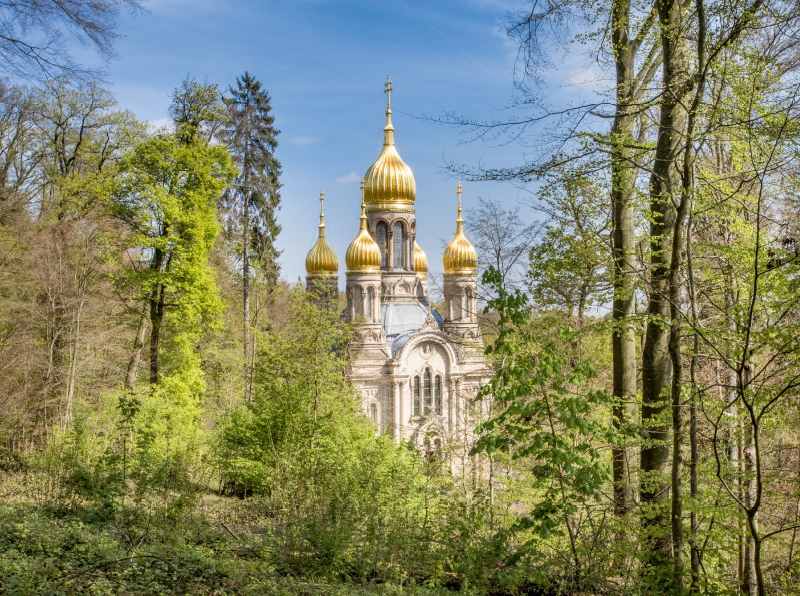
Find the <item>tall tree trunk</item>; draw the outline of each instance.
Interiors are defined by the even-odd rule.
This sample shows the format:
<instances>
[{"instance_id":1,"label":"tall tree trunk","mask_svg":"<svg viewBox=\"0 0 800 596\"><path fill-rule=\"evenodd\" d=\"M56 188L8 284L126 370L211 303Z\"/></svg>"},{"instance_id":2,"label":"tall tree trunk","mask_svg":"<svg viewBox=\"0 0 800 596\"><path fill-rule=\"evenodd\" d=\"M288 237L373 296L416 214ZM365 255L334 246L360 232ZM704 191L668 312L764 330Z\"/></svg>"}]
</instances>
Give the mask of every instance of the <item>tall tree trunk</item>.
<instances>
[{"instance_id":1,"label":"tall tree trunk","mask_svg":"<svg viewBox=\"0 0 800 596\"><path fill-rule=\"evenodd\" d=\"M65 409L63 419L63 428L66 428L72 422L73 416L73 411L74 393L77 373L81 328L82 315L84 304L83 300L79 300L77 311L74 316L74 328L72 340L68 355L69 359L68 366L65 399Z\"/></svg>"},{"instance_id":2,"label":"tall tree trunk","mask_svg":"<svg viewBox=\"0 0 800 596\"><path fill-rule=\"evenodd\" d=\"M145 303L139 321L133 347L126 372L125 387L129 392L133 392L138 375L138 371L141 358L141 352L143 347L147 329L147 323L148 303Z\"/></svg>"},{"instance_id":3,"label":"tall tree trunk","mask_svg":"<svg viewBox=\"0 0 800 596\"><path fill-rule=\"evenodd\" d=\"M637 171L632 149L634 142L633 133L636 120L635 96L636 90L635 59L646 30L631 40L629 31L631 6L629 0L615 0L612 4L612 38L616 71L616 112L611 131L611 159L612 179L611 200L612 222L611 238L613 262L613 286L614 290L612 314L613 320L612 344L614 405L612 415L615 427L621 431L635 419L637 386L636 341L634 325L636 269L633 195ZM630 511L633 501L630 488L628 450L624 445L612 447L614 491L614 510L617 515L623 515Z\"/></svg>"},{"instance_id":4,"label":"tall tree trunk","mask_svg":"<svg viewBox=\"0 0 800 596\"><path fill-rule=\"evenodd\" d=\"M164 302L165 294L163 285L159 284L153 291L149 301L150 323L151 327L150 342L150 376L149 380L150 384L156 384L159 380L160 365L159 358L161 335L161 328L163 320L164 310Z\"/></svg>"},{"instance_id":5,"label":"tall tree trunk","mask_svg":"<svg viewBox=\"0 0 800 596\"><path fill-rule=\"evenodd\" d=\"M677 177L676 160L682 147L686 116L684 103L690 88L689 61L683 21L683 8L680 0L657 0L662 56L663 91L661 96L659 129L652 175L650 181L650 239L651 261L647 332L642 365L642 420L650 436L641 451L641 498L644 511L644 524L648 531L645 548L650 564L660 566L672 556L668 516L670 457L669 426L665 410L670 402L670 388L673 395L680 390L680 378L676 385L671 382L673 357L670 348L670 339L673 334L671 321L673 313L670 303L674 267L673 256L673 243L677 217L675 206L681 192Z\"/></svg>"},{"instance_id":6,"label":"tall tree trunk","mask_svg":"<svg viewBox=\"0 0 800 596\"><path fill-rule=\"evenodd\" d=\"M751 412L751 416L744 421L744 456L745 486L745 499L748 533L745 543L744 583L748 596L761 596L763 592L763 581L760 576L760 546L758 520L759 501L757 474L757 452L756 437L757 427ZM751 381L751 368L750 364L745 364L741 377L741 383L739 389L742 399L746 402L746 393Z\"/></svg>"},{"instance_id":7,"label":"tall tree trunk","mask_svg":"<svg viewBox=\"0 0 800 596\"><path fill-rule=\"evenodd\" d=\"M151 292L148 302L150 322L151 329L149 354L150 360L150 375L149 380L150 384L154 384L158 382L159 378L159 358L161 334L161 327L163 320L164 312L165 290L164 285L159 282ZM151 272L157 273L162 271L164 264L165 254L161 248L157 248L154 252L150 267ZM161 235L166 236L167 232L163 230Z\"/></svg>"},{"instance_id":8,"label":"tall tree trunk","mask_svg":"<svg viewBox=\"0 0 800 596\"><path fill-rule=\"evenodd\" d=\"M248 157L247 152L244 157L243 220L243 292L243 324L244 328L243 337L244 360L245 364L244 372L245 394L245 400L250 403L251 397L250 350L250 245L250 202Z\"/></svg>"},{"instance_id":9,"label":"tall tree trunk","mask_svg":"<svg viewBox=\"0 0 800 596\"><path fill-rule=\"evenodd\" d=\"M687 260L687 284L690 302L693 331L693 343L690 364L691 397L690 408L690 426L689 431L691 460L690 465L690 493L693 505L690 517L691 543L691 581L690 594L699 594L700 564L698 500L699 494L699 448L697 436L698 428L698 392L697 370L700 344L699 321L693 262L692 240L693 223L691 213L687 228L686 252Z\"/></svg>"}]
</instances>

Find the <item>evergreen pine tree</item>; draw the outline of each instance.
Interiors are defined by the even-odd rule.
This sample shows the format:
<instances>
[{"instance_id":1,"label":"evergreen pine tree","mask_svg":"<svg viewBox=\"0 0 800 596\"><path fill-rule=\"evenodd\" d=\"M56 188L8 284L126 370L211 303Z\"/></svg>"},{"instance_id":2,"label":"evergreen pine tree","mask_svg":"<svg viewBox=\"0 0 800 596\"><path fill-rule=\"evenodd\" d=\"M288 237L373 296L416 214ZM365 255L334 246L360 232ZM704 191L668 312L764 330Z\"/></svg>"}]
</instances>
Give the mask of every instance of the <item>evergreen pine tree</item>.
<instances>
[{"instance_id":1,"label":"evergreen pine tree","mask_svg":"<svg viewBox=\"0 0 800 596\"><path fill-rule=\"evenodd\" d=\"M225 99L229 119L224 135L240 173L229 194L232 227L241 233L241 251L243 282L243 305L245 373L246 396L249 400L249 387L251 354L250 327L250 293L251 267L257 265L268 285L273 285L277 280L279 269L277 261L280 252L275 248L275 240L281 229L276 220L276 214L280 201L280 183L281 165L275 156L279 131L274 127L270 95L261 87L260 83L246 71L229 90L231 95Z\"/></svg>"}]
</instances>

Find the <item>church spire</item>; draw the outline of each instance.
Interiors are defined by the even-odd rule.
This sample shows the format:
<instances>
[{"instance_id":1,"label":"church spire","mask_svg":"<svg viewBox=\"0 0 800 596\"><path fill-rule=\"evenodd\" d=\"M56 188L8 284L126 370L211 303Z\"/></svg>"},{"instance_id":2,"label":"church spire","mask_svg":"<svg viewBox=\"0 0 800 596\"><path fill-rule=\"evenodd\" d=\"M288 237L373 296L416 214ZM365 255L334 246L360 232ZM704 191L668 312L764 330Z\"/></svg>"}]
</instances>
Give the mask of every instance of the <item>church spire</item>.
<instances>
[{"instance_id":1,"label":"church spire","mask_svg":"<svg viewBox=\"0 0 800 596\"><path fill-rule=\"evenodd\" d=\"M458 199L457 216L457 221L456 219L457 227L456 234L463 233L462 205L462 186L459 180L457 187L457 195Z\"/></svg>"},{"instance_id":2,"label":"church spire","mask_svg":"<svg viewBox=\"0 0 800 596\"><path fill-rule=\"evenodd\" d=\"M365 212L365 182L362 177L361 189L362 197L359 233L347 249L345 262L346 261L347 273L363 273L380 272L381 258L380 250L377 244L370 234L367 228L367 218Z\"/></svg>"},{"instance_id":3,"label":"church spire","mask_svg":"<svg viewBox=\"0 0 800 596\"><path fill-rule=\"evenodd\" d=\"M319 232L318 239L316 243L308 253L306 259L306 270L308 276L335 276L338 270L338 258L335 252L326 241L325 234L324 211L324 192L321 188L320 195L320 222L318 226Z\"/></svg>"},{"instance_id":4,"label":"church spire","mask_svg":"<svg viewBox=\"0 0 800 596\"><path fill-rule=\"evenodd\" d=\"M393 137L394 129L391 120L391 93L393 89L392 81L388 75L386 80L384 93L385 92L387 96L386 123L384 130L384 146L394 145L394 135Z\"/></svg>"},{"instance_id":5,"label":"church spire","mask_svg":"<svg viewBox=\"0 0 800 596\"><path fill-rule=\"evenodd\" d=\"M446 248L443 255L443 263L445 274L463 274L474 275L477 267L477 254L474 248L465 235L463 231L463 224L461 199L462 189L460 181L457 186L458 203L456 225L456 232L453 238Z\"/></svg>"},{"instance_id":6,"label":"church spire","mask_svg":"<svg viewBox=\"0 0 800 596\"><path fill-rule=\"evenodd\" d=\"M318 227L319 229L319 238L325 238L324 208L324 189L320 189L320 222Z\"/></svg>"}]
</instances>

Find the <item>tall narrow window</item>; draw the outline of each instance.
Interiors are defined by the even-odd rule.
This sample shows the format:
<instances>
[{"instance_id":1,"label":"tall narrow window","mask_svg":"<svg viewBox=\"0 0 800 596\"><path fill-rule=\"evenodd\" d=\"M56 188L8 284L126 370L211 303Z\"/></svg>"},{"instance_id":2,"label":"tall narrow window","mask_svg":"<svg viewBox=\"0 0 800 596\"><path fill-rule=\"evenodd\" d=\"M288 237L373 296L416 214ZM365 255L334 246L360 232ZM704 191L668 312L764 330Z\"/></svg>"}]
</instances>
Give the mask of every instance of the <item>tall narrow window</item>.
<instances>
[{"instance_id":1,"label":"tall narrow window","mask_svg":"<svg viewBox=\"0 0 800 596\"><path fill-rule=\"evenodd\" d=\"M415 376L413 382L413 415L418 416L420 412L420 378L417 376Z\"/></svg>"},{"instance_id":2,"label":"tall narrow window","mask_svg":"<svg viewBox=\"0 0 800 596\"><path fill-rule=\"evenodd\" d=\"M383 222L378 222L376 229L376 241L379 247L381 256L381 268L387 268L388 235L388 228L387 224Z\"/></svg>"},{"instance_id":3,"label":"tall narrow window","mask_svg":"<svg viewBox=\"0 0 800 596\"><path fill-rule=\"evenodd\" d=\"M430 414L431 408L431 378L430 369L425 369L423 376L423 415L426 416Z\"/></svg>"},{"instance_id":4,"label":"tall narrow window","mask_svg":"<svg viewBox=\"0 0 800 596\"><path fill-rule=\"evenodd\" d=\"M377 424L378 419L377 412L377 404L373 403L369 405L369 416L373 423Z\"/></svg>"},{"instance_id":5,"label":"tall narrow window","mask_svg":"<svg viewBox=\"0 0 800 596\"><path fill-rule=\"evenodd\" d=\"M364 316L367 321L372 321L374 317L373 316L374 290L372 286L367 289L366 299L364 309Z\"/></svg>"},{"instance_id":6,"label":"tall narrow window","mask_svg":"<svg viewBox=\"0 0 800 596\"><path fill-rule=\"evenodd\" d=\"M364 317L364 299L362 289L360 286L353 286L353 297L355 316L358 317Z\"/></svg>"},{"instance_id":7,"label":"tall narrow window","mask_svg":"<svg viewBox=\"0 0 800 596\"><path fill-rule=\"evenodd\" d=\"M437 375L434 381L434 411L437 416L441 416L442 414L441 382L441 376Z\"/></svg>"},{"instance_id":8,"label":"tall narrow window","mask_svg":"<svg viewBox=\"0 0 800 596\"><path fill-rule=\"evenodd\" d=\"M403 269L405 266L405 237L403 225L400 221L394 223L393 230L393 269Z\"/></svg>"}]
</instances>

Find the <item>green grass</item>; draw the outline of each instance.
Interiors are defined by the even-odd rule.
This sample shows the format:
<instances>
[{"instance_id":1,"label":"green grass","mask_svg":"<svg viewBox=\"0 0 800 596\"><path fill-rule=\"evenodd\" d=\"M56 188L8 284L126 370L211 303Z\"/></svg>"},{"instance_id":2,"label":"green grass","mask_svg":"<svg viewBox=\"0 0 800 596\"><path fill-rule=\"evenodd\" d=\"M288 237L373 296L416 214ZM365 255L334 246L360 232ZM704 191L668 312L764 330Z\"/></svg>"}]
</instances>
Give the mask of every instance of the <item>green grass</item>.
<instances>
[{"instance_id":1,"label":"green grass","mask_svg":"<svg viewBox=\"0 0 800 596\"><path fill-rule=\"evenodd\" d=\"M443 587L418 585L409 577L393 583L374 584L367 581L336 581L313 573L305 576L296 572L303 565L285 565L293 554L277 552L266 537L269 533L257 525L225 523L221 518L243 508L240 499L208 495L201 499L194 511L170 528L138 516L137 521L117 515L107 518L71 503L69 507L43 506L25 493L23 479L5 476L2 480L0 512L0 594L24 596L91 595L247 595L272 596L295 595L323 596L334 595L392 595L431 596L451 593ZM298 560L305 554L296 552Z\"/></svg>"}]
</instances>

